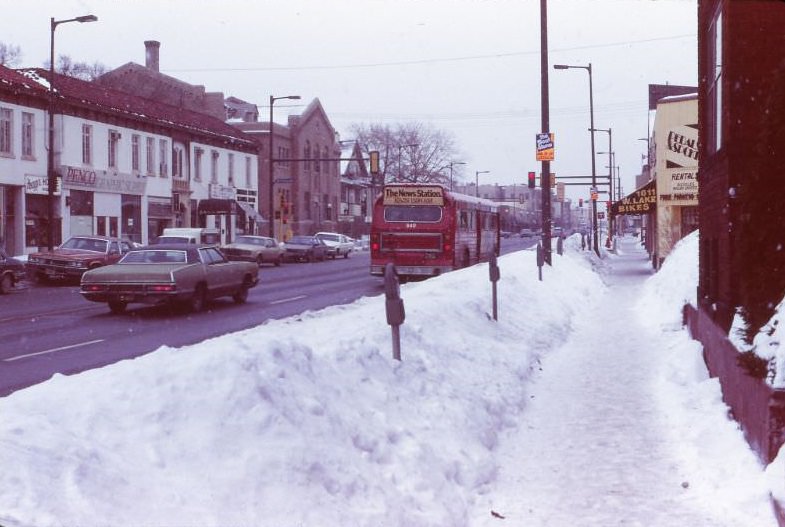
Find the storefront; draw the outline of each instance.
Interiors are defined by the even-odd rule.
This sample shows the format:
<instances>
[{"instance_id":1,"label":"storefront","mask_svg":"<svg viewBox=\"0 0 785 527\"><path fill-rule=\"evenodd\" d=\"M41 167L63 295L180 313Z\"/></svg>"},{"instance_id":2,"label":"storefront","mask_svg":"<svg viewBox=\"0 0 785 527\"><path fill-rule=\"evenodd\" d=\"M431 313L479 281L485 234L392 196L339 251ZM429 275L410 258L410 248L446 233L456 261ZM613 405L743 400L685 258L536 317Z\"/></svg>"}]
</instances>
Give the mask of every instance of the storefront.
<instances>
[{"instance_id":1,"label":"storefront","mask_svg":"<svg viewBox=\"0 0 785 527\"><path fill-rule=\"evenodd\" d=\"M25 218L24 222L25 244L25 253L34 252L48 247L49 229L49 210L48 179L43 175L25 175ZM55 238L52 242L52 246L58 246L62 241L61 235L62 231L61 194L61 178L57 178L57 184L53 194L54 206Z\"/></svg>"},{"instance_id":2,"label":"storefront","mask_svg":"<svg viewBox=\"0 0 785 527\"><path fill-rule=\"evenodd\" d=\"M147 217L148 227L147 229L148 243L153 243L163 232L164 228L172 227L173 205L173 200L169 197L161 197L151 196L147 198Z\"/></svg>"},{"instance_id":3,"label":"storefront","mask_svg":"<svg viewBox=\"0 0 785 527\"><path fill-rule=\"evenodd\" d=\"M22 234L23 230L21 219L22 207L21 208L22 190L22 186L4 185L0 185L0 247L4 248L10 255L20 254L24 251Z\"/></svg>"},{"instance_id":4,"label":"storefront","mask_svg":"<svg viewBox=\"0 0 785 527\"><path fill-rule=\"evenodd\" d=\"M69 166L63 166L61 171L65 174L62 187L66 190L65 207L65 232L67 236L86 234L93 234L119 237L140 243L142 242L142 197L145 192L146 179L134 175L101 171Z\"/></svg>"}]
</instances>

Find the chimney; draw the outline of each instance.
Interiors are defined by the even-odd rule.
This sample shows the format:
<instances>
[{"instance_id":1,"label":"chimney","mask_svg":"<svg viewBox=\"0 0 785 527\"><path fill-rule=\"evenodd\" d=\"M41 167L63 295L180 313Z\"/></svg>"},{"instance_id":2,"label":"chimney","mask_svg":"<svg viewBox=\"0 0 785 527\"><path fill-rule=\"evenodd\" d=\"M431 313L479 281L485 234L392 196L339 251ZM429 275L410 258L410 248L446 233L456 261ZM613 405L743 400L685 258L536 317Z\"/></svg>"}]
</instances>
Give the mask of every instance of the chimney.
<instances>
[{"instance_id":1,"label":"chimney","mask_svg":"<svg viewBox=\"0 0 785 527\"><path fill-rule=\"evenodd\" d=\"M151 40L144 42L146 50L146 54L145 58L146 62L146 67L156 72L159 72L159 54L160 42Z\"/></svg>"}]
</instances>

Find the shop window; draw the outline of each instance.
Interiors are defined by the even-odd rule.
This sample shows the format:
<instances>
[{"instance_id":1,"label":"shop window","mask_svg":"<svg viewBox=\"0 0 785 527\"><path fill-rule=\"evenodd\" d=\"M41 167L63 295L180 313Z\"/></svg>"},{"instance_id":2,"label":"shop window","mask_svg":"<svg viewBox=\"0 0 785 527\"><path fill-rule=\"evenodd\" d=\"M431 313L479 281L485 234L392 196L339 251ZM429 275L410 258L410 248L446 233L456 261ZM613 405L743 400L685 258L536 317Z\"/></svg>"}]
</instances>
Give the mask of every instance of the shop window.
<instances>
[{"instance_id":1,"label":"shop window","mask_svg":"<svg viewBox=\"0 0 785 527\"><path fill-rule=\"evenodd\" d=\"M70 216L93 216L93 191L70 190Z\"/></svg>"}]
</instances>

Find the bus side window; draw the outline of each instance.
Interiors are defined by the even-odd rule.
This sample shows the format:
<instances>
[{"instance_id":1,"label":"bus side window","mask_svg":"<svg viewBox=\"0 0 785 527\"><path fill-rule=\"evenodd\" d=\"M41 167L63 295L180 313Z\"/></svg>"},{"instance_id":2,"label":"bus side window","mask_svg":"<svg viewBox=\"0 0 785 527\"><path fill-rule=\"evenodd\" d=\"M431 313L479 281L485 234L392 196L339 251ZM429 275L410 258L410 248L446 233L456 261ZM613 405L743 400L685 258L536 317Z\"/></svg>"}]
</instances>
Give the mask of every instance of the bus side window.
<instances>
[{"instance_id":1,"label":"bus side window","mask_svg":"<svg viewBox=\"0 0 785 527\"><path fill-rule=\"evenodd\" d=\"M467 211L463 210L462 209L459 213L459 224L460 228L468 228L469 226L469 215Z\"/></svg>"}]
</instances>

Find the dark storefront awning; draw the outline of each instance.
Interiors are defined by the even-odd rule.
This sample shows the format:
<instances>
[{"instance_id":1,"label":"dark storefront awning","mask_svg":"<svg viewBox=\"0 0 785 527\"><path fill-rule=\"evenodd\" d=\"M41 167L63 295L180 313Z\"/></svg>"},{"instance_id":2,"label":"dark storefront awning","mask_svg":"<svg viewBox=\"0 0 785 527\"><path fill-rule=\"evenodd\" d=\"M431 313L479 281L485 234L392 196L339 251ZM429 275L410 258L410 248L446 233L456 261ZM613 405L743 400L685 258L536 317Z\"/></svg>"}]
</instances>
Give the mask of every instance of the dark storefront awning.
<instances>
[{"instance_id":1,"label":"dark storefront awning","mask_svg":"<svg viewBox=\"0 0 785 527\"><path fill-rule=\"evenodd\" d=\"M236 201L229 199L205 199L198 202L198 215L216 215L237 214L237 210Z\"/></svg>"},{"instance_id":2,"label":"dark storefront awning","mask_svg":"<svg viewBox=\"0 0 785 527\"><path fill-rule=\"evenodd\" d=\"M654 213L657 201L656 188L656 181L653 180L642 187L636 190L619 201L613 203L611 210L611 215L637 215Z\"/></svg>"},{"instance_id":3,"label":"dark storefront awning","mask_svg":"<svg viewBox=\"0 0 785 527\"><path fill-rule=\"evenodd\" d=\"M264 219L259 212L248 203L238 201L237 204L244 212L247 218L253 220L258 223L265 223Z\"/></svg>"}]
</instances>

